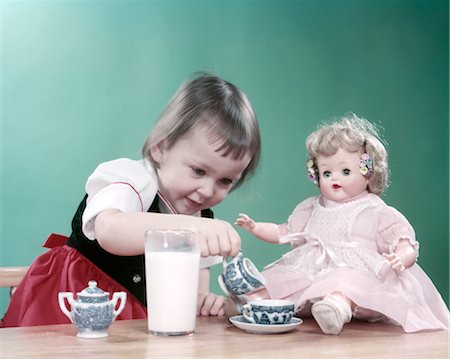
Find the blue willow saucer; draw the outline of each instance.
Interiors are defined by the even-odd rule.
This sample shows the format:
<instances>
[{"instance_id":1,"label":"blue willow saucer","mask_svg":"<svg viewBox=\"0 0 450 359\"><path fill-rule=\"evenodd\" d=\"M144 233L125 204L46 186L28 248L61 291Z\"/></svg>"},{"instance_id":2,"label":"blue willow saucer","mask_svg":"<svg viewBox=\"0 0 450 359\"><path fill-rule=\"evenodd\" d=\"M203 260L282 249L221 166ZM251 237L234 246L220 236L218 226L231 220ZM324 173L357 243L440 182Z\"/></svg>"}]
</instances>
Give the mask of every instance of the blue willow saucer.
<instances>
[{"instance_id":1,"label":"blue willow saucer","mask_svg":"<svg viewBox=\"0 0 450 359\"><path fill-rule=\"evenodd\" d=\"M299 318L293 317L289 323L285 324L275 324L271 325L261 324L248 323L242 315L238 315L229 318L229 321L235 326L249 333L256 334L275 334L287 332L292 330L304 322Z\"/></svg>"}]
</instances>

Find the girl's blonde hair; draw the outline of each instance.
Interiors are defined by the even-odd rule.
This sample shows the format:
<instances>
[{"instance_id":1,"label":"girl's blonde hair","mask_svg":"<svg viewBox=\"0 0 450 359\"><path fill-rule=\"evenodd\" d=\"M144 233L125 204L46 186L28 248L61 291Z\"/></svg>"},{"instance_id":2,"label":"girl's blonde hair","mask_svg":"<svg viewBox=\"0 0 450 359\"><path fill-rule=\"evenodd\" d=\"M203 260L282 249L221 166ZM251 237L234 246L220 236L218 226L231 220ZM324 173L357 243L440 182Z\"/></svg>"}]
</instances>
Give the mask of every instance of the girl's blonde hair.
<instances>
[{"instance_id":1,"label":"girl's blonde hair","mask_svg":"<svg viewBox=\"0 0 450 359\"><path fill-rule=\"evenodd\" d=\"M379 195L385 190L389 183L388 157L386 149L381 140L376 126L365 119L350 113L333 122L321 126L314 132L309 135L306 140L306 147L310 158L314 163L314 168L317 180L319 180L317 165L317 157L320 155L329 156L335 154L340 147L349 152L367 153L372 159L373 163L373 172L369 178L368 187L369 192Z\"/></svg>"},{"instance_id":2,"label":"girl's blonde hair","mask_svg":"<svg viewBox=\"0 0 450 359\"><path fill-rule=\"evenodd\" d=\"M166 149L170 149L179 139L197 126L201 125L208 129L213 141L218 144L217 152L221 152L222 156L230 156L236 160L243 158L248 153L251 157L251 161L234 186L233 190L240 186L246 178L254 173L259 162L261 147L261 143L259 127L255 113L245 93L232 84L217 76L205 73L200 73L179 88L169 103L148 137L142 149L142 155L156 166L151 155L151 147L163 143Z\"/></svg>"}]
</instances>

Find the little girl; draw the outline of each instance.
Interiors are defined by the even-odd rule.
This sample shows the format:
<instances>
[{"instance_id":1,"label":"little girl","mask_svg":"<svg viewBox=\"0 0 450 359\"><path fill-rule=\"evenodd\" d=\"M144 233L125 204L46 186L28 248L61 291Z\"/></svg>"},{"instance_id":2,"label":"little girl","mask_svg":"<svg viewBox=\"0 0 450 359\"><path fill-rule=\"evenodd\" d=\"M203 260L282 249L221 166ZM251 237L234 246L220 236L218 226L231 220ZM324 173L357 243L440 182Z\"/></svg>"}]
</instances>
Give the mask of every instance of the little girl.
<instances>
[{"instance_id":1,"label":"little girl","mask_svg":"<svg viewBox=\"0 0 450 359\"><path fill-rule=\"evenodd\" d=\"M203 74L188 82L177 91L151 132L142 150L143 159L137 161L123 158L100 164L87 180L86 193L73 218L71 238L55 235L51 235L45 246L52 249L36 259L13 295L1 326L26 326L65 323L69 321L59 309L57 299L59 291L78 292L86 287L89 280L96 279L99 287L108 292L127 291L128 303L118 319L146 318L144 251L144 232L149 229L194 230L198 232L202 258L199 287L198 315L223 315L224 298L209 292L209 267L222 260L220 256L237 254L240 249L240 237L230 223L213 219L212 208L223 200L231 190L238 188L256 169L260 152L260 134L256 116L245 94L232 84L216 76Z\"/></svg>"},{"instance_id":2,"label":"little girl","mask_svg":"<svg viewBox=\"0 0 450 359\"><path fill-rule=\"evenodd\" d=\"M354 115L350 115L328 125L323 126L308 136L306 143L309 158L307 165L309 178L320 188L321 196L309 198L299 204L284 224L255 222L246 215L241 214L236 223L259 239L273 243L291 244L295 247L280 259L266 268L263 274L267 282L266 288L252 295L256 297L286 298L295 301L299 314L311 314L325 334L339 334L352 317L372 321L386 319L402 326L406 332L414 332L419 330L448 328L449 314L447 307L431 281L416 263L419 245L413 229L404 216L395 209L386 205L379 196L388 184L387 152L379 139L375 128L369 122Z\"/></svg>"}]
</instances>

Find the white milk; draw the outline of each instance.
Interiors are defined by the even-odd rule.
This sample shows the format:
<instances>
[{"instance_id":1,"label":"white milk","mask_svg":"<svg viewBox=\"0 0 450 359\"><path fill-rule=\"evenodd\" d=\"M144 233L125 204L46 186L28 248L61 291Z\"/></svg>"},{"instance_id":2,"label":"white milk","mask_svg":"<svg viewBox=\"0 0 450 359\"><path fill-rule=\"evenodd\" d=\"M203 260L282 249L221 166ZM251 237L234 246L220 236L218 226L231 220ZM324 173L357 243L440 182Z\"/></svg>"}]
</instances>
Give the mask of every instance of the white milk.
<instances>
[{"instance_id":1,"label":"white milk","mask_svg":"<svg viewBox=\"0 0 450 359\"><path fill-rule=\"evenodd\" d=\"M146 272L148 327L149 331L154 332L174 334L177 333L193 333L195 329L199 274L199 267L200 257L199 253L167 252L151 252L147 251L145 256L146 266Z\"/></svg>"}]
</instances>

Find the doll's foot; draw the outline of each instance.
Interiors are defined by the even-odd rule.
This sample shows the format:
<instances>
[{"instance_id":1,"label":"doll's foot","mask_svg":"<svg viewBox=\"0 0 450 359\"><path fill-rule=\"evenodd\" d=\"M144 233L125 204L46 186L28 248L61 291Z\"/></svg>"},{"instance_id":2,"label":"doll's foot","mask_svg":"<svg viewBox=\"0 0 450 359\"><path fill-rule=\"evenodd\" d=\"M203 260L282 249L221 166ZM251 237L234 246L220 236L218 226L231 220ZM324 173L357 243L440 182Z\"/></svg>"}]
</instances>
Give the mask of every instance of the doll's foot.
<instances>
[{"instance_id":1,"label":"doll's foot","mask_svg":"<svg viewBox=\"0 0 450 359\"><path fill-rule=\"evenodd\" d=\"M313 304L311 311L312 315L320 327L323 333L337 335L342 331L344 324L350 322L352 315L350 305L344 301L344 300L332 295L328 295L323 299Z\"/></svg>"}]
</instances>

